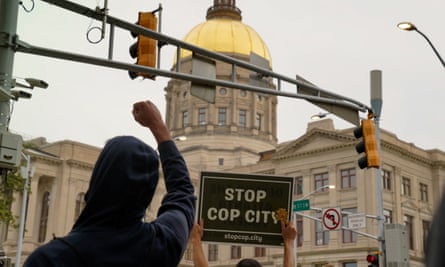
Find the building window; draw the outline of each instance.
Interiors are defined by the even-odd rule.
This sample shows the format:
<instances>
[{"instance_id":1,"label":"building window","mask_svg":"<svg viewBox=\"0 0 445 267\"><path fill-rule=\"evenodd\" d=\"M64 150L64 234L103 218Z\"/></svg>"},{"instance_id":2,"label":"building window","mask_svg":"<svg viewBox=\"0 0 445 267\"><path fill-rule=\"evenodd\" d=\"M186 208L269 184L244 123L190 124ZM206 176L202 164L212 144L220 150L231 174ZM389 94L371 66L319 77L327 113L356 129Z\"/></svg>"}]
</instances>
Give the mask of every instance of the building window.
<instances>
[{"instance_id":1,"label":"building window","mask_svg":"<svg viewBox=\"0 0 445 267\"><path fill-rule=\"evenodd\" d=\"M183 111L182 116L182 127L184 128L188 126L188 111Z\"/></svg>"},{"instance_id":2,"label":"building window","mask_svg":"<svg viewBox=\"0 0 445 267\"><path fill-rule=\"evenodd\" d=\"M85 206L85 204L86 204L84 199L85 195L85 193L81 192L83 193L79 193L76 198L75 211L74 216L74 220L77 220L81 212Z\"/></svg>"},{"instance_id":3,"label":"building window","mask_svg":"<svg viewBox=\"0 0 445 267\"><path fill-rule=\"evenodd\" d=\"M258 113L256 114L255 123L255 128L259 130L261 130L261 127L262 115Z\"/></svg>"},{"instance_id":4,"label":"building window","mask_svg":"<svg viewBox=\"0 0 445 267\"><path fill-rule=\"evenodd\" d=\"M408 215L404 215L404 223L406 227L406 229L408 233L409 248L412 250L414 249L414 229L413 220L413 216Z\"/></svg>"},{"instance_id":5,"label":"building window","mask_svg":"<svg viewBox=\"0 0 445 267\"><path fill-rule=\"evenodd\" d=\"M390 191L391 191L391 174L390 172L386 170L382 170L383 189Z\"/></svg>"},{"instance_id":6,"label":"building window","mask_svg":"<svg viewBox=\"0 0 445 267\"><path fill-rule=\"evenodd\" d=\"M225 108L219 108L218 111L218 125L226 125L227 109Z\"/></svg>"},{"instance_id":7,"label":"building window","mask_svg":"<svg viewBox=\"0 0 445 267\"><path fill-rule=\"evenodd\" d=\"M240 96L245 97L247 94L246 90L241 90L240 92Z\"/></svg>"},{"instance_id":8,"label":"building window","mask_svg":"<svg viewBox=\"0 0 445 267\"><path fill-rule=\"evenodd\" d=\"M420 190L420 200L423 201L428 202L428 186L425 184L421 183L419 184Z\"/></svg>"},{"instance_id":9,"label":"building window","mask_svg":"<svg viewBox=\"0 0 445 267\"><path fill-rule=\"evenodd\" d=\"M303 244L303 216L299 215L296 216L296 220L297 240L297 247L301 247Z\"/></svg>"},{"instance_id":10,"label":"building window","mask_svg":"<svg viewBox=\"0 0 445 267\"><path fill-rule=\"evenodd\" d=\"M46 237L47 228L49 212L50 202L50 194L47 190L43 195L42 199L41 208L41 213L39 227L38 242L44 242Z\"/></svg>"},{"instance_id":11,"label":"building window","mask_svg":"<svg viewBox=\"0 0 445 267\"><path fill-rule=\"evenodd\" d=\"M239 110L239 126L242 127L246 127L246 117L247 111L245 110Z\"/></svg>"},{"instance_id":12,"label":"building window","mask_svg":"<svg viewBox=\"0 0 445 267\"><path fill-rule=\"evenodd\" d=\"M357 242L357 233L347 230L342 230L343 234L343 243L353 243ZM353 214L357 212L357 209L355 208L344 208L346 209L342 209L342 210L347 212ZM346 227L348 227L348 217L346 216L342 216L342 225Z\"/></svg>"},{"instance_id":13,"label":"building window","mask_svg":"<svg viewBox=\"0 0 445 267\"><path fill-rule=\"evenodd\" d=\"M386 208L383 212L384 216L384 222L388 224L391 224L393 220L392 217L392 211L390 210L386 210Z\"/></svg>"},{"instance_id":14,"label":"building window","mask_svg":"<svg viewBox=\"0 0 445 267\"><path fill-rule=\"evenodd\" d=\"M427 246L426 245L427 240L429 231L430 229L430 222L428 221L423 220L422 223L422 229L423 235L422 233L423 243L423 247Z\"/></svg>"},{"instance_id":15,"label":"building window","mask_svg":"<svg viewBox=\"0 0 445 267\"><path fill-rule=\"evenodd\" d=\"M345 267L357 267L357 263L355 262L344 262L342 266Z\"/></svg>"},{"instance_id":16,"label":"building window","mask_svg":"<svg viewBox=\"0 0 445 267\"><path fill-rule=\"evenodd\" d=\"M411 196L411 181L410 179L406 177L402 177L402 185L401 192L402 190L402 195L407 196Z\"/></svg>"},{"instance_id":17,"label":"building window","mask_svg":"<svg viewBox=\"0 0 445 267\"><path fill-rule=\"evenodd\" d=\"M347 169L341 170L341 187L344 188L355 188L356 186L356 169L354 168L349 168L351 169Z\"/></svg>"},{"instance_id":18,"label":"building window","mask_svg":"<svg viewBox=\"0 0 445 267\"><path fill-rule=\"evenodd\" d=\"M301 195L303 192L303 177L300 176L295 178L295 194L297 195Z\"/></svg>"},{"instance_id":19,"label":"building window","mask_svg":"<svg viewBox=\"0 0 445 267\"><path fill-rule=\"evenodd\" d=\"M319 246L322 245L327 245L329 242L329 230L325 230L322 224L322 222L318 221L316 221L315 224L316 224L315 231L316 231L315 236L315 245ZM320 212L315 216L318 217L320 220L322 216L322 213Z\"/></svg>"},{"instance_id":20,"label":"building window","mask_svg":"<svg viewBox=\"0 0 445 267\"><path fill-rule=\"evenodd\" d=\"M266 248L264 247L255 247L254 250L254 257L265 257L266 255Z\"/></svg>"},{"instance_id":21,"label":"building window","mask_svg":"<svg viewBox=\"0 0 445 267\"><path fill-rule=\"evenodd\" d=\"M241 257L241 246L231 246L231 259L240 259Z\"/></svg>"},{"instance_id":22,"label":"building window","mask_svg":"<svg viewBox=\"0 0 445 267\"><path fill-rule=\"evenodd\" d=\"M209 244L208 247L208 260L211 261L217 261L218 255L218 246L215 244Z\"/></svg>"},{"instance_id":23,"label":"building window","mask_svg":"<svg viewBox=\"0 0 445 267\"><path fill-rule=\"evenodd\" d=\"M317 190L322 187L325 186L327 186L329 181L328 180L329 177L327 172L325 173L316 174L314 175L315 183L315 190ZM328 189L327 187L320 190L322 192L328 191Z\"/></svg>"},{"instance_id":24,"label":"building window","mask_svg":"<svg viewBox=\"0 0 445 267\"><path fill-rule=\"evenodd\" d=\"M224 166L224 158L218 158L218 165L220 166Z\"/></svg>"},{"instance_id":25,"label":"building window","mask_svg":"<svg viewBox=\"0 0 445 267\"><path fill-rule=\"evenodd\" d=\"M198 124L201 125L205 125L206 123L206 109L204 108L199 108L198 113Z\"/></svg>"}]
</instances>

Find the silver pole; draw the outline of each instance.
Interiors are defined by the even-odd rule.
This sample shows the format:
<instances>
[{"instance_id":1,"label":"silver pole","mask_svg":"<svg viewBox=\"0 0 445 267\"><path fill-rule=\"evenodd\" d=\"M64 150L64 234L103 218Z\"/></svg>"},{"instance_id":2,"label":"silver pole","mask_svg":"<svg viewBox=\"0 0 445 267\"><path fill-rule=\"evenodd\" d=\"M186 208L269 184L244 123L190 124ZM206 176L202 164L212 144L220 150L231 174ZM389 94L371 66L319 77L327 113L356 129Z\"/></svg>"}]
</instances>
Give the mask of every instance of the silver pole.
<instances>
[{"instance_id":1,"label":"silver pole","mask_svg":"<svg viewBox=\"0 0 445 267\"><path fill-rule=\"evenodd\" d=\"M381 77L382 75L380 70L372 70L371 73L371 105L373 109L374 114L375 132L380 160L379 168L375 170L376 176L377 210L378 230L379 252L382 252L384 254L379 254L379 266L385 267L386 252L385 243L384 231L384 227L383 198L382 170L381 150L380 133L380 128L379 123L382 106L382 81Z\"/></svg>"},{"instance_id":2,"label":"silver pole","mask_svg":"<svg viewBox=\"0 0 445 267\"><path fill-rule=\"evenodd\" d=\"M31 171L30 164L31 157L22 153L23 158L24 157L26 161L26 165L25 170L22 175L25 181L23 192L22 203L20 218L18 236L17 244L16 259L15 266L20 267L21 254L22 250L23 239L24 231L24 226L26 214L26 206L28 194L29 182L30 175Z\"/></svg>"},{"instance_id":3,"label":"silver pole","mask_svg":"<svg viewBox=\"0 0 445 267\"><path fill-rule=\"evenodd\" d=\"M14 58L14 51L12 47L13 41L16 37L17 23L19 0L0 0L0 85L1 89L9 93L12 86L12 74ZM10 114L10 99L2 99L0 102L0 131L7 131Z\"/></svg>"},{"instance_id":4,"label":"silver pole","mask_svg":"<svg viewBox=\"0 0 445 267\"><path fill-rule=\"evenodd\" d=\"M297 259L298 259L297 255L298 251L297 248L298 242L297 244L298 234L298 228L297 230L297 234L296 239L295 237L293 244L294 242L294 248L295 256L294 267L297 267L298 266ZM295 225L296 228L297 226L297 216L296 212L293 212L293 222Z\"/></svg>"}]
</instances>

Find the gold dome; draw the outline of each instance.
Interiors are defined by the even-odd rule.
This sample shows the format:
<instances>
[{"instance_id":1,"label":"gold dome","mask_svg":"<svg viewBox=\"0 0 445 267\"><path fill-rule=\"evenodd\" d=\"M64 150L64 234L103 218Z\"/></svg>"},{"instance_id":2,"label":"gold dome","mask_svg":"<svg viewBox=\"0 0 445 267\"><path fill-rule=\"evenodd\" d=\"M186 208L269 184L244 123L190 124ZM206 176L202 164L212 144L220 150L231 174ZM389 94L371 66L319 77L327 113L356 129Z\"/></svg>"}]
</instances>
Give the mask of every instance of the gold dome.
<instances>
[{"instance_id":1,"label":"gold dome","mask_svg":"<svg viewBox=\"0 0 445 267\"><path fill-rule=\"evenodd\" d=\"M185 37L183 41L206 49L211 51L245 56L249 56L251 52L253 52L269 61L269 65L272 66L271 57L267 46L255 30L240 21L226 18L212 18L194 27ZM180 57L182 59L191 56L191 51L182 49Z\"/></svg>"}]
</instances>

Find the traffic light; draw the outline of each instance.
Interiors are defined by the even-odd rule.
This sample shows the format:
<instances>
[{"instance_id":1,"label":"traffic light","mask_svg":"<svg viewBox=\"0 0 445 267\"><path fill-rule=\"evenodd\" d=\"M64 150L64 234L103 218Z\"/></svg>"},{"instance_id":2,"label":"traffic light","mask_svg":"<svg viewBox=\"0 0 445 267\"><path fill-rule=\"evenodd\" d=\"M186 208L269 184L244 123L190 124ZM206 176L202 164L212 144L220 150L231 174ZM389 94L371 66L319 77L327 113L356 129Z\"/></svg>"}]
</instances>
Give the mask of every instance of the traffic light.
<instances>
[{"instance_id":1,"label":"traffic light","mask_svg":"<svg viewBox=\"0 0 445 267\"><path fill-rule=\"evenodd\" d=\"M378 254L368 254L366 259L367 261L370 265L367 266L369 267L378 267L379 265L379 258Z\"/></svg>"},{"instance_id":2,"label":"traffic light","mask_svg":"<svg viewBox=\"0 0 445 267\"><path fill-rule=\"evenodd\" d=\"M132 33L133 37L137 37L137 42L130 46L129 50L131 58L137 58L136 64L149 67L155 67L157 58L157 40L147 37L143 35L137 35ZM157 18L153 12L139 12L137 25L156 31L157 29ZM139 72L129 71L129 75L132 80L139 76L146 78L154 79L155 75L144 73Z\"/></svg>"},{"instance_id":3,"label":"traffic light","mask_svg":"<svg viewBox=\"0 0 445 267\"><path fill-rule=\"evenodd\" d=\"M354 130L354 136L357 138L362 138L361 142L356 145L356 151L359 153L365 153L365 155L358 160L358 164L361 169L368 168L379 168L380 164L380 159L378 151L378 145L375 133L374 123L372 119L368 118L361 121L361 126Z\"/></svg>"}]
</instances>

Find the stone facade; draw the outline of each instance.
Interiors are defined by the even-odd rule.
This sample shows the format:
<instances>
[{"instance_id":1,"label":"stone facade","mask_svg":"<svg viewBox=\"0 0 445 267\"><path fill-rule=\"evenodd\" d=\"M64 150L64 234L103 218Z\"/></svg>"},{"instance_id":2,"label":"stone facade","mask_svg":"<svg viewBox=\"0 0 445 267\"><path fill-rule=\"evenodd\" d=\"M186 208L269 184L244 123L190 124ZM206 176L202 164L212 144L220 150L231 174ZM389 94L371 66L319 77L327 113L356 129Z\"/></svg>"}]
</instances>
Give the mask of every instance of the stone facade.
<instances>
[{"instance_id":1,"label":"stone facade","mask_svg":"<svg viewBox=\"0 0 445 267\"><path fill-rule=\"evenodd\" d=\"M409 245L410 267L423 267L423 245L429 224L445 185L445 152L438 150L425 150L399 139L395 134L381 130L381 148L383 192L376 192L376 169L359 169L356 162L359 157L355 150L356 138L352 135L353 129L336 129L330 119L309 123L305 134L294 140L278 143L277 136L277 97L230 88L215 87L216 99L213 105L190 95L191 82L171 79L165 89L166 97L166 122L174 138L185 136L188 140L176 142L183 154L198 194L200 171L230 171L244 173L257 173L295 177L294 199L299 199L310 193L311 205L315 210L305 212L297 218L298 238L297 257L298 265L302 267L334 266L339 267L367 267L366 255L378 250L378 242L370 236L377 236L377 221L371 217L377 215L377 194L382 194L386 223L406 224L409 234ZM82 195L87 191L90 175L101 148L66 140L49 144L40 139L34 148L25 151L31 158L31 165L36 169L31 181L26 216L26 231L24 235L22 261L36 248L56 236L61 236L68 233L84 204ZM205 243L204 250L210 266L234 266L240 258L255 257L266 267L282 267L282 249L276 248L213 244ZM317 221L309 218L321 216L317 210L336 207L351 213L366 213L370 218L366 218L366 228L359 230L368 236L341 230L324 232ZM225 18L216 24L222 28L230 17L240 23L241 11L235 7L235 0L225 1L214 0L214 6L209 9L209 19ZM232 66L216 61L215 66L217 79L250 84L252 76L250 72L238 68L232 75ZM17 229L9 227L0 236L4 236L2 244L7 255L14 259L17 246ZM154 219L165 191L161 177L156 195L147 211L146 220ZM243 53L246 42L242 42L240 46L224 53L237 59L249 61L249 54ZM189 54L183 53L180 59L181 72L192 73L192 62ZM192 266L191 252L188 248L180 266ZM12 210L19 216L22 196L17 194ZM337 188L313 193L322 185L330 184ZM271 64L265 44L261 44L260 49ZM271 90L275 90L275 85L266 79L265 85ZM244 27L247 32L253 33L252 28ZM263 42L257 37L256 42Z\"/></svg>"},{"instance_id":2,"label":"stone facade","mask_svg":"<svg viewBox=\"0 0 445 267\"><path fill-rule=\"evenodd\" d=\"M224 162L229 163L227 169L224 164L200 169L194 157L186 158L194 184L198 186L200 170L226 171L280 175L296 177L296 190L294 196L296 200L317 189L315 181L320 175L337 188L310 195L311 207L322 208L335 207L373 215L377 215L376 182L375 169L360 170L356 163L359 156L355 151L354 147L357 142L352 133L352 129L337 130L330 119L309 124L307 132L299 138L278 144L275 148L259 153L257 162L233 168L232 163L239 160L230 161L228 156ZM31 164L35 169L31 184L26 221L26 230L23 242L23 261L35 248L51 239L53 235L62 236L70 230L82 205L81 195L86 192L91 172L101 148L95 147L71 141L62 141L49 144L43 144L26 151L31 157ZM412 225L410 238L410 266L418 267L423 266L423 244L425 237L425 227L430 221L442 192L443 184L445 180L445 152L438 150L424 150L411 143L404 142L391 133L382 129L381 133L382 155L382 167L385 179L383 194L385 214L389 223ZM299 266L321 266L328 264L338 267L347 266L367 266L366 255L379 249L377 240L361 235L352 236L340 230L331 232L316 239L317 223L311 219L298 217L299 235L298 260ZM210 266L234 266L239 259L232 257L232 246L212 243L218 252L217 260L210 261ZM275 248L265 248L264 256L256 258L265 266L281 266L282 250ZM7 255L14 259L17 245L17 228L9 227L2 244ZM157 193L147 213L147 220L154 218L158 207L165 192L161 178ZM377 232L377 221L368 217L365 228L360 231L376 236ZM254 257L256 247L242 246L240 257ZM21 194L17 194L16 199L12 208L16 214L20 214ZM193 266L188 249L180 266ZM303 214L311 216L318 216L316 211L308 211ZM205 243L203 248L208 258L209 244ZM189 140L178 142L179 147ZM49 198L44 197L48 191ZM342 172L349 171L347 176Z\"/></svg>"}]
</instances>

